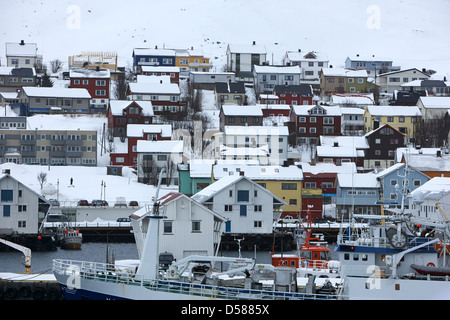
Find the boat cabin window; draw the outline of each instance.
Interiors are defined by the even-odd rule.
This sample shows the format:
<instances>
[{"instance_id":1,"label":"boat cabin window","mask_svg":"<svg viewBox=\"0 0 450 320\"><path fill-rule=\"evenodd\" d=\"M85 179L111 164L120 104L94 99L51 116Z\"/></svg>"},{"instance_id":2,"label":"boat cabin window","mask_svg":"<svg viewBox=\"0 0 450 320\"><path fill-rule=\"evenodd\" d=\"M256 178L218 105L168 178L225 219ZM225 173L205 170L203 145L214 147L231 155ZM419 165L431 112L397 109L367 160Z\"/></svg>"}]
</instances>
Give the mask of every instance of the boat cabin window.
<instances>
[{"instance_id":1,"label":"boat cabin window","mask_svg":"<svg viewBox=\"0 0 450 320\"><path fill-rule=\"evenodd\" d=\"M320 253L320 259L323 260L330 260L330 257L329 252L324 251Z\"/></svg>"},{"instance_id":2,"label":"boat cabin window","mask_svg":"<svg viewBox=\"0 0 450 320\"><path fill-rule=\"evenodd\" d=\"M353 259L354 261L358 261L359 259L359 254L353 254Z\"/></svg>"},{"instance_id":3,"label":"boat cabin window","mask_svg":"<svg viewBox=\"0 0 450 320\"><path fill-rule=\"evenodd\" d=\"M350 254L349 253L345 253L344 256L344 260L349 260L350 258Z\"/></svg>"},{"instance_id":4,"label":"boat cabin window","mask_svg":"<svg viewBox=\"0 0 450 320\"><path fill-rule=\"evenodd\" d=\"M364 261L368 261L368 255L366 254L362 254L361 260Z\"/></svg>"},{"instance_id":5,"label":"boat cabin window","mask_svg":"<svg viewBox=\"0 0 450 320\"><path fill-rule=\"evenodd\" d=\"M311 251L302 251L301 253L301 257L302 257L306 259L311 259Z\"/></svg>"}]
</instances>

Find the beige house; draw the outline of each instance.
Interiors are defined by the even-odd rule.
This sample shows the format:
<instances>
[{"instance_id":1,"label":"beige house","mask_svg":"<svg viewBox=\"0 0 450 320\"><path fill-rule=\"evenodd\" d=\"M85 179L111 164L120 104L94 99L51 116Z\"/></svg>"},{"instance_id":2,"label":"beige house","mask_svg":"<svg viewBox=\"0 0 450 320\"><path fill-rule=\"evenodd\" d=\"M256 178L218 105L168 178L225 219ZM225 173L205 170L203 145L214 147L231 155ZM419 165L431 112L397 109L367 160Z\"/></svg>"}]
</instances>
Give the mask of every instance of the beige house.
<instances>
[{"instance_id":1,"label":"beige house","mask_svg":"<svg viewBox=\"0 0 450 320\"><path fill-rule=\"evenodd\" d=\"M406 89L403 85L409 82L417 80L427 80L431 76L415 68L411 68L413 69L409 69L379 74L376 79L377 85L379 85L381 93L392 93L396 90L404 90Z\"/></svg>"},{"instance_id":2,"label":"beige house","mask_svg":"<svg viewBox=\"0 0 450 320\"><path fill-rule=\"evenodd\" d=\"M97 166L97 131L73 130L8 130L0 130L0 163L11 162L19 164L62 165L70 165Z\"/></svg>"}]
</instances>

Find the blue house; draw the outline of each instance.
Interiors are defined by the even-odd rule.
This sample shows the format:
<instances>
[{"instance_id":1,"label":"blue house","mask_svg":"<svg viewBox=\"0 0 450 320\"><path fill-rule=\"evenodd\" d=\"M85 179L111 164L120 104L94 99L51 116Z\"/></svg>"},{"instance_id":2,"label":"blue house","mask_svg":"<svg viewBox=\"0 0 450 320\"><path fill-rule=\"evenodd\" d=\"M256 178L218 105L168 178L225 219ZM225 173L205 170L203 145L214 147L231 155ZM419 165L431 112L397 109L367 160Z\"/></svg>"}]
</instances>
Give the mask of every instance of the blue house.
<instances>
[{"instance_id":1,"label":"blue house","mask_svg":"<svg viewBox=\"0 0 450 320\"><path fill-rule=\"evenodd\" d=\"M430 177L411 167L406 168L405 163L398 163L378 173L377 178L380 183L380 187L382 191L382 203L400 206L402 199L402 193L404 184L406 188L405 201L405 205L408 205L406 195L413 191L428 181L429 181Z\"/></svg>"},{"instance_id":2,"label":"blue house","mask_svg":"<svg viewBox=\"0 0 450 320\"><path fill-rule=\"evenodd\" d=\"M162 49L158 49L155 46L155 49L145 48L135 48L132 55L133 59L133 68L135 73L141 73L141 66L176 66L176 60L175 58L176 54L175 50Z\"/></svg>"},{"instance_id":3,"label":"blue house","mask_svg":"<svg viewBox=\"0 0 450 320\"><path fill-rule=\"evenodd\" d=\"M380 192L380 184L375 173L371 172L372 173L351 174L345 173L339 173L337 176L336 191L336 206L337 214L340 219L346 219L352 212L356 214L371 214L375 215L380 214L381 208L378 203Z\"/></svg>"},{"instance_id":4,"label":"blue house","mask_svg":"<svg viewBox=\"0 0 450 320\"><path fill-rule=\"evenodd\" d=\"M364 57L358 54L353 57L347 57L345 64L345 68L360 69L364 69L368 71L370 75L385 73L400 70L400 66L393 66L393 62L390 58L377 57L373 55L372 56Z\"/></svg>"}]
</instances>

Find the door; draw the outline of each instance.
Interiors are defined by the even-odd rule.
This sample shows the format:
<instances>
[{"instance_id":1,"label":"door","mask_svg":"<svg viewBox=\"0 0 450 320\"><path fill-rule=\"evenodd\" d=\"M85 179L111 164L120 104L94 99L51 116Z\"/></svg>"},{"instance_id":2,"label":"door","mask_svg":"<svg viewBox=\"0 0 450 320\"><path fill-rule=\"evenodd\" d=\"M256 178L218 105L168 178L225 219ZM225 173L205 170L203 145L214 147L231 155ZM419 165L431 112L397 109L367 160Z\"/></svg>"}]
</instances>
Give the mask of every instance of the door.
<instances>
[{"instance_id":1,"label":"door","mask_svg":"<svg viewBox=\"0 0 450 320\"><path fill-rule=\"evenodd\" d=\"M225 226L225 232L231 232L231 221L226 221Z\"/></svg>"},{"instance_id":2,"label":"door","mask_svg":"<svg viewBox=\"0 0 450 320\"><path fill-rule=\"evenodd\" d=\"M247 205L240 205L240 216L247 216Z\"/></svg>"}]
</instances>

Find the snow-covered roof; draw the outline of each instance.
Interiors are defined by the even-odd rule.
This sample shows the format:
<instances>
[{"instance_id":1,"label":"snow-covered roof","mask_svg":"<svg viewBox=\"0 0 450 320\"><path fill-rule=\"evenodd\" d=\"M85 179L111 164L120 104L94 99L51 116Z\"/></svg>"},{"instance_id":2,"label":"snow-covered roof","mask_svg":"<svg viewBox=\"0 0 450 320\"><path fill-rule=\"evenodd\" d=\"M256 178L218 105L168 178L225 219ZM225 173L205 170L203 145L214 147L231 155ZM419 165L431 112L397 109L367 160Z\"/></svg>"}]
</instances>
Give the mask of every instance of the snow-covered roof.
<instances>
[{"instance_id":1,"label":"snow-covered roof","mask_svg":"<svg viewBox=\"0 0 450 320\"><path fill-rule=\"evenodd\" d=\"M298 181L303 179L303 172L299 167L295 166L284 167L280 166L254 165L230 164L216 164L212 167L213 171L213 175L214 179L220 179L226 176L234 175L238 175L243 171L245 176L252 180L281 180Z\"/></svg>"},{"instance_id":2,"label":"snow-covered roof","mask_svg":"<svg viewBox=\"0 0 450 320\"><path fill-rule=\"evenodd\" d=\"M142 115L147 116L152 116L154 115L153 111L153 107L151 101L140 101L118 100L111 100L109 101L110 105L110 108L112 115L118 116L122 116L123 114L123 110L125 109L132 104L135 103L142 108Z\"/></svg>"},{"instance_id":3,"label":"snow-covered roof","mask_svg":"<svg viewBox=\"0 0 450 320\"><path fill-rule=\"evenodd\" d=\"M286 126L279 126L275 127L269 126L224 126L224 134L233 136L235 135L258 136L289 136L289 131Z\"/></svg>"},{"instance_id":4,"label":"snow-covered roof","mask_svg":"<svg viewBox=\"0 0 450 320\"><path fill-rule=\"evenodd\" d=\"M356 148L351 146L341 146L337 147L329 146L317 146L316 149L318 157L357 157L358 155Z\"/></svg>"},{"instance_id":5,"label":"snow-covered roof","mask_svg":"<svg viewBox=\"0 0 450 320\"><path fill-rule=\"evenodd\" d=\"M342 115L363 115L365 110L366 109L355 107L341 107L340 106Z\"/></svg>"},{"instance_id":6,"label":"snow-covered roof","mask_svg":"<svg viewBox=\"0 0 450 320\"><path fill-rule=\"evenodd\" d=\"M424 108L449 109L450 107L450 97L446 96L447 97L432 97L426 96L428 97L422 97L422 95L419 99L421 102Z\"/></svg>"},{"instance_id":7,"label":"snow-covered roof","mask_svg":"<svg viewBox=\"0 0 450 320\"><path fill-rule=\"evenodd\" d=\"M39 130L85 130L92 131L101 132L103 125L107 123L107 116L77 115L56 114L52 115L40 114L35 114L35 115L27 117L27 128L33 129L37 128Z\"/></svg>"},{"instance_id":8,"label":"snow-covered roof","mask_svg":"<svg viewBox=\"0 0 450 320\"><path fill-rule=\"evenodd\" d=\"M102 69L98 71L96 70L84 68L71 68L69 72L70 79L71 78L105 78L109 79L110 77L110 70L108 69Z\"/></svg>"},{"instance_id":9,"label":"snow-covered roof","mask_svg":"<svg viewBox=\"0 0 450 320\"><path fill-rule=\"evenodd\" d=\"M379 61L388 61L392 62L393 61L391 58L387 57L379 57L374 55L370 56L371 55L364 55L356 54L348 58L353 61L374 61L372 62Z\"/></svg>"},{"instance_id":10,"label":"snow-covered roof","mask_svg":"<svg viewBox=\"0 0 450 320\"><path fill-rule=\"evenodd\" d=\"M171 77L168 75L161 76L151 75L137 75L136 83L145 83L164 84L171 83Z\"/></svg>"},{"instance_id":11,"label":"snow-covered roof","mask_svg":"<svg viewBox=\"0 0 450 320\"><path fill-rule=\"evenodd\" d=\"M229 157L234 156L249 156L256 157L254 156L263 157L267 157L269 154L268 146L264 145L259 147L252 148L244 147L232 147L221 145L220 148L220 155Z\"/></svg>"},{"instance_id":12,"label":"snow-covered roof","mask_svg":"<svg viewBox=\"0 0 450 320\"><path fill-rule=\"evenodd\" d=\"M25 74L28 76L36 76L36 72L34 67L18 67L20 68L14 67L10 67L2 66L4 67L0 67L0 75L15 75L20 72L20 75L18 76L25 76Z\"/></svg>"},{"instance_id":13,"label":"snow-covered roof","mask_svg":"<svg viewBox=\"0 0 450 320\"><path fill-rule=\"evenodd\" d=\"M7 42L6 45L6 56L15 56L32 57L36 57L37 55L37 44L35 43L23 43L25 44Z\"/></svg>"},{"instance_id":14,"label":"snow-covered roof","mask_svg":"<svg viewBox=\"0 0 450 320\"><path fill-rule=\"evenodd\" d=\"M338 173L337 178L339 186L343 188L379 188L379 183L377 179L377 174L370 172L372 173L362 173L352 174L342 173Z\"/></svg>"},{"instance_id":15,"label":"snow-covered roof","mask_svg":"<svg viewBox=\"0 0 450 320\"><path fill-rule=\"evenodd\" d=\"M167 49L163 49L143 48L135 48L133 51L133 56L139 55L140 56L175 56L175 50Z\"/></svg>"},{"instance_id":16,"label":"snow-covered roof","mask_svg":"<svg viewBox=\"0 0 450 320\"><path fill-rule=\"evenodd\" d=\"M369 149L369 145L366 138L363 136L320 136L320 144L323 146L328 146L335 147L336 143L338 147L353 147L357 149Z\"/></svg>"},{"instance_id":17,"label":"snow-covered roof","mask_svg":"<svg viewBox=\"0 0 450 320\"><path fill-rule=\"evenodd\" d=\"M141 93L146 94L180 94L180 90L178 85L173 83L162 83L164 84L158 83L129 83L129 88L132 94L137 94Z\"/></svg>"},{"instance_id":18,"label":"snow-covered roof","mask_svg":"<svg viewBox=\"0 0 450 320\"><path fill-rule=\"evenodd\" d=\"M83 88L69 88L47 87L23 87L23 90L26 95L30 97L44 97L67 98L86 98L91 99L91 96L87 90Z\"/></svg>"},{"instance_id":19,"label":"snow-covered roof","mask_svg":"<svg viewBox=\"0 0 450 320\"><path fill-rule=\"evenodd\" d=\"M130 137L142 137L147 133L153 133L157 134L158 133L163 137L171 137L172 133L172 125L170 124L128 124L127 127L127 136Z\"/></svg>"},{"instance_id":20,"label":"snow-covered roof","mask_svg":"<svg viewBox=\"0 0 450 320\"><path fill-rule=\"evenodd\" d=\"M368 77L368 73L365 69L359 70L350 69L344 68L322 68L322 73L323 71L324 76L343 77Z\"/></svg>"},{"instance_id":21,"label":"snow-covered roof","mask_svg":"<svg viewBox=\"0 0 450 320\"><path fill-rule=\"evenodd\" d=\"M165 141L161 140L159 141L137 140L137 152L140 153L166 153L164 154L171 153L183 153L183 141Z\"/></svg>"},{"instance_id":22,"label":"snow-covered roof","mask_svg":"<svg viewBox=\"0 0 450 320\"><path fill-rule=\"evenodd\" d=\"M165 73L175 73L180 72L180 68L179 67L171 66L142 66L141 68L142 72L146 72Z\"/></svg>"},{"instance_id":23,"label":"snow-covered roof","mask_svg":"<svg viewBox=\"0 0 450 320\"><path fill-rule=\"evenodd\" d=\"M410 195L414 200L438 200L444 196L450 193L450 178L446 177L436 177L431 179L425 183L421 186L412 191Z\"/></svg>"},{"instance_id":24,"label":"snow-covered roof","mask_svg":"<svg viewBox=\"0 0 450 320\"><path fill-rule=\"evenodd\" d=\"M416 106L367 106L366 109L370 114L372 116L422 116L420 109Z\"/></svg>"},{"instance_id":25,"label":"snow-covered roof","mask_svg":"<svg viewBox=\"0 0 450 320\"><path fill-rule=\"evenodd\" d=\"M297 51L288 51L287 53L286 51L286 56L289 60L290 61L328 61L328 57L326 53L322 52L310 51L309 52L305 51L301 52ZM312 58L309 57L311 54L316 57Z\"/></svg>"},{"instance_id":26,"label":"snow-covered roof","mask_svg":"<svg viewBox=\"0 0 450 320\"><path fill-rule=\"evenodd\" d=\"M263 73L270 74L300 74L301 70L299 66L262 66L254 65L254 69L255 73L260 73L265 74Z\"/></svg>"},{"instance_id":27,"label":"snow-covered roof","mask_svg":"<svg viewBox=\"0 0 450 320\"><path fill-rule=\"evenodd\" d=\"M340 105L345 104L366 105L371 105L375 104L373 93L368 93L370 94L332 94L330 100L330 104L335 104Z\"/></svg>"},{"instance_id":28,"label":"snow-covered roof","mask_svg":"<svg viewBox=\"0 0 450 320\"><path fill-rule=\"evenodd\" d=\"M353 174L357 172L356 166L355 162L343 163L339 166L333 163L319 162L315 164L311 164L307 162L298 162L294 165L300 166L304 173L318 174L327 173L334 173Z\"/></svg>"},{"instance_id":29,"label":"snow-covered roof","mask_svg":"<svg viewBox=\"0 0 450 320\"><path fill-rule=\"evenodd\" d=\"M254 44L256 45L248 44L250 45L244 44L229 44L229 48L231 53L247 53L260 54L264 54L268 53L264 45L260 45Z\"/></svg>"},{"instance_id":30,"label":"snow-covered roof","mask_svg":"<svg viewBox=\"0 0 450 320\"><path fill-rule=\"evenodd\" d=\"M222 106L222 110L225 116L263 116L262 112L261 107L255 105L251 106L242 106L235 104L225 104L223 105Z\"/></svg>"},{"instance_id":31,"label":"snow-covered roof","mask_svg":"<svg viewBox=\"0 0 450 320\"><path fill-rule=\"evenodd\" d=\"M340 116L342 115L341 110L341 108L336 106L330 106L302 105L296 105L292 107L294 111L297 116L303 116L301 115L308 116L310 115L315 116ZM315 108L317 107L321 108L325 110L325 114L310 114L309 111Z\"/></svg>"}]
</instances>

